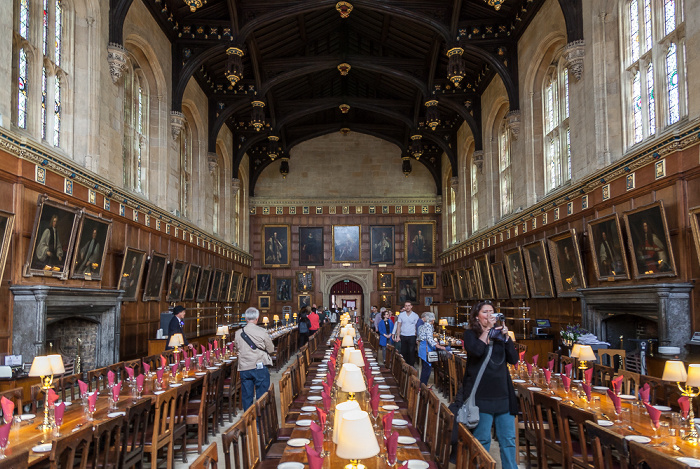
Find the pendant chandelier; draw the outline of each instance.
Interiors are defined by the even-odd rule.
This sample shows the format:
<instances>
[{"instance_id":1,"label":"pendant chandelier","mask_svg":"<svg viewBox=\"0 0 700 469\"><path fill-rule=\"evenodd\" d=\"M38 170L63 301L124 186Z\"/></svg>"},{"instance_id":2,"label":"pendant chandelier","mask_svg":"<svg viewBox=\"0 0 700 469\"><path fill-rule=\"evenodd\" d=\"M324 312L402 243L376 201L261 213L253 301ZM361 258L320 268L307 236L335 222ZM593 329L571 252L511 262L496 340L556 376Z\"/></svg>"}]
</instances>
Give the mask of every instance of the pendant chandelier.
<instances>
[{"instance_id":1,"label":"pendant chandelier","mask_svg":"<svg viewBox=\"0 0 700 469\"><path fill-rule=\"evenodd\" d=\"M464 51L461 47L453 47L446 52L449 59L447 76L450 81L452 81L457 88L464 77L466 73L465 68L465 64L462 55Z\"/></svg>"},{"instance_id":2,"label":"pendant chandelier","mask_svg":"<svg viewBox=\"0 0 700 469\"><path fill-rule=\"evenodd\" d=\"M415 134L410 137L412 141L410 147L410 153L418 160L423 153L423 147L421 139L423 137L419 134Z\"/></svg>"},{"instance_id":3,"label":"pendant chandelier","mask_svg":"<svg viewBox=\"0 0 700 469\"><path fill-rule=\"evenodd\" d=\"M411 162L409 156L402 156L402 170L405 176L406 177L407 177L411 174L412 170Z\"/></svg>"},{"instance_id":4,"label":"pendant chandelier","mask_svg":"<svg viewBox=\"0 0 700 469\"><path fill-rule=\"evenodd\" d=\"M265 123L265 116L264 111L265 103L262 101L256 100L251 103L253 107L251 114L251 119L250 124L254 127L256 131L260 131L264 127Z\"/></svg>"},{"instance_id":5,"label":"pendant chandelier","mask_svg":"<svg viewBox=\"0 0 700 469\"><path fill-rule=\"evenodd\" d=\"M435 99L431 99L425 103L426 109L426 121L428 126L434 131L440 124L440 114L438 108L438 101Z\"/></svg>"},{"instance_id":6,"label":"pendant chandelier","mask_svg":"<svg viewBox=\"0 0 700 469\"><path fill-rule=\"evenodd\" d=\"M341 18L345 19L348 18L353 9L353 5L350 3L346 1L341 1L336 4L336 9L340 14Z\"/></svg>"},{"instance_id":7,"label":"pendant chandelier","mask_svg":"<svg viewBox=\"0 0 700 469\"><path fill-rule=\"evenodd\" d=\"M269 135L268 138L269 141L268 146L268 155L273 162L278 156L280 152L279 141L279 137L275 135Z\"/></svg>"},{"instance_id":8,"label":"pendant chandelier","mask_svg":"<svg viewBox=\"0 0 700 469\"><path fill-rule=\"evenodd\" d=\"M351 131L351 129L346 127L344 127L340 129L340 133L345 136L346 135L348 135Z\"/></svg>"},{"instance_id":9,"label":"pendant chandelier","mask_svg":"<svg viewBox=\"0 0 700 469\"><path fill-rule=\"evenodd\" d=\"M238 81L242 79L243 73L243 64L242 62L243 52L240 48L234 47L230 47L226 49L227 56L227 60L225 76L230 82L233 87Z\"/></svg>"},{"instance_id":10,"label":"pendant chandelier","mask_svg":"<svg viewBox=\"0 0 700 469\"><path fill-rule=\"evenodd\" d=\"M346 114L349 112L350 108L350 106L346 104L341 104L339 107L340 111L341 109L342 114Z\"/></svg>"},{"instance_id":11,"label":"pendant chandelier","mask_svg":"<svg viewBox=\"0 0 700 469\"><path fill-rule=\"evenodd\" d=\"M347 76L350 70L351 70L351 66L347 63L341 63L341 64L337 66L337 68L342 76Z\"/></svg>"},{"instance_id":12,"label":"pendant chandelier","mask_svg":"<svg viewBox=\"0 0 700 469\"><path fill-rule=\"evenodd\" d=\"M485 0L489 6L492 6L496 11L500 10L501 7L505 0Z\"/></svg>"},{"instance_id":13,"label":"pendant chandelier","mask_svg":"<svg viewBox=\"0 0 700 469\"><path fill-rule=\"evenodd\" d=\"M282 175L283 179L286 179L286 177L289 173L289 160L288 156L285 155L281 157L280 172L281 176Z\"/></svg>"},{"instance_id":14,"label":"pendant chandelier","mask_svg":"<svg viewBox=\"0 0 700 469\"><path fill-rule=\"evenodd\" d=\"M195 12L198 8L202 7L205 2L206 4L206 0L184 0L184 3L189 7L191 12Z\"/></svg>"}]
</instances>

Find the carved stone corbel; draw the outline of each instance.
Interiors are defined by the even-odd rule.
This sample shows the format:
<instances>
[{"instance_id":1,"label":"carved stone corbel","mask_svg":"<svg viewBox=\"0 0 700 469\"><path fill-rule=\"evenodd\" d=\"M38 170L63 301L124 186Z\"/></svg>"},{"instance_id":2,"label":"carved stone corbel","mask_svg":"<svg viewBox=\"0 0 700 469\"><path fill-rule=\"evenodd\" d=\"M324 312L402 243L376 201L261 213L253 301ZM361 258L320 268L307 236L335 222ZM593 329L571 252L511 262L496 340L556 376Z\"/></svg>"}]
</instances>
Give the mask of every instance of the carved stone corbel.
<instances>
[{"instance_id":1,"label":"carved stone corbel","mask_svg":"<svg viewBox=\"0 0 700 469\"><path fill-rule=\"evenodd\" d=\"M171 111L170 121L171 127L171 132L173 140L177 140L181 132L184 127L185 121L185 117L183 113L178 111Z\"/></svg>"},{"instance_id":2,"label":"carved stone corbel","mask_svg":"<svg viewBox=\"0 0 700 469\"><path fill-rule=\"evenodd\" d=\"M456 191L458 187L459 183L459 181L458 177L454 177L450 178L450 186Z\"/></svg>"},{"instance_id":3,"label":"carved stone corbel","mask_svg":"<svg viewBox=\"0 0 700 469\"><path fill-rule=\"evenodd\" d=\"M483 168L484 156L484 151L482 150L476 150L473 154L472 160L474 165L476 166L479 173L482 173Z\"/></svg>"},{"instance_id":4,"label":"carved stone corbel","mask_svg":"<svg viewBox=\"0 0 700 469\"><path fill-rule=\"evenodd\" d=\"M107 58L110 70L110 73L113 83L116 84L123 74L126 68L127 60L127 53L125 49L122 45L114 43L109 43L107 48L108 56Z\"/></svg>"},{"instance_id":5,"label":"carved stone corbel","mask_svg":"<svg viewBox=\"0 0 700 469\"><path fill-rule=\"evenodd\" d=\"M516 140L518 139L521 125L521 114L520 110L515 110L508 112L507 117L508 127L514 139Z\"/></svg>"},{"instance_id":6,"label":"carved stone corbel","mask_svg":"<svg viewBox=\"0 0 700 469\"><path fill-rule=\"evenodd\" d=\"M235 195L240 189L241 185L241 183L240 179L236 178L232 178L231 186L233 194Z\"/></svg>"},{"instance_id":7,"label":"carved stone corbel","mask_svg":"<svg viewBox=\"0 0 700 469\"><path fill-rule=\"evenodd\" d=\"M578 40L568 43L565 48L564 57L568 68L573 74L578 82L581 79L583 71L583 66L585 53L584 40Z\"/></svg>"},{"instance_id":8,"label":"carved stone corbel","mask_svg":"<svg viewBox=\"0 0 700 469\"><path fill-rule=\"evenodd\" d=\"M207 160L210 173L214 173L216 170L218 166L218 157L217 153L213 152L208 152L207 156Z\"/></svg>"}]
</instances>

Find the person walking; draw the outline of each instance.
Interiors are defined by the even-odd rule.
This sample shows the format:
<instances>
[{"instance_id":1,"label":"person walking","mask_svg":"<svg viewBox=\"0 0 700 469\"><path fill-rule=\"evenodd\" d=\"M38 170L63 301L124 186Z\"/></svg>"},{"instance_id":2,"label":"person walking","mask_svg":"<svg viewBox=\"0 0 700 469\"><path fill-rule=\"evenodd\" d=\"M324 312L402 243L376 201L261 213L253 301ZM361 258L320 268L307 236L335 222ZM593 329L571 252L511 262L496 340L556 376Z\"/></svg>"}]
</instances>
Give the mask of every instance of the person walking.
<instances>
[{"instance_id":1,"label":"person walking","mask_svg":"<svg viewBox=\"0 0 700 469\"><path fill-rule=\"evenodd\" d=\"M401 353L406 363L411 366L415 366L416 346L416 327L419 317L416 313L412 311L413 306L410 301L406 301L404 307L397 320L397 327L394 336L394 342L401 342Z\"/></svg>"},{"instance_id":2,"label":"person walking","mask_svg":"<svg viewBox=\"0 0 700 469\"><path fill-rule=\"evenodd\" d=\"M445 347L439 344L433 337L434 330L433 325L435 318L434 313L430 312L424 312L421 316L423 324L418 327L418 335L417 337L420 344L418 350L418 354L422 362L420 378L420 382L427 385L432 371L432 366L427 357L428 353L437 350L435 349L445 350Z\"/></svg>"},{"instance_id":3,"label":"person walking","mask_svg":"<svg viewBox=\"0 0 700 469\"><path fill-rule=\"evenodd\" d=\"M379 344L382 350L382 361L386 366L386 345L393 345L392 334L393 324L390 318L392 312L383 308L382 313L381 311L382 318L377 324L377 328L380 337Z\"/></svg>"},{"instance_id":4,"label":"person walking","mask_svg":"<svg viewBox=\"0 0 700 469\"><path fill-rule=\"evenodd\" d=\"M270 376L268 368L273 363L270 354L274 352L275 348L268 332L257 324L259 317L259 312L257 308L251 307L245 311L244 315L247 325L235 332L235 345L238 352L238 369L240 374L241 388L241 397L243 409L247 409L270 388Z\"/></svg>"}]
</instances>

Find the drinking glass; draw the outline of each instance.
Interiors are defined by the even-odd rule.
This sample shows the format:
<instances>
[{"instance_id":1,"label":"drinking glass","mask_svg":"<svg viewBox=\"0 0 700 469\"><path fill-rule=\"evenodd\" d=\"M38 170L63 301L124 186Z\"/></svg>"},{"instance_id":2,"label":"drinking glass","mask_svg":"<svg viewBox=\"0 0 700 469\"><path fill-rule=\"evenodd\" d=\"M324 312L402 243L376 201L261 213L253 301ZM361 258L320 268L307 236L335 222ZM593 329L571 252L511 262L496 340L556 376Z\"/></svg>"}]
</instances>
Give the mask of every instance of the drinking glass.
<instances>
[{"instance_id":1,"label":"drinking glass","mask_svg":"<svg viewBox=\"0 0 700 469\"><path fill-rule=\"evenodd\" d=\"M2 459L6 458L5 451L6 447L7 447L9 442L9 438L0 438L0 459Z\"/></svg>"},{"instance_id":2,"label":"drinking glass","mask_svg":"<svg viewBox=\"0 0 700 469\"><path fill-rule=\"evenodd\" d=\"M657 440L659 436L658 431L660 426L660 422L657 422L656 425L652 419L650 419L652 429L654 430L653 439Z\"/></svg>"}]
</instances>

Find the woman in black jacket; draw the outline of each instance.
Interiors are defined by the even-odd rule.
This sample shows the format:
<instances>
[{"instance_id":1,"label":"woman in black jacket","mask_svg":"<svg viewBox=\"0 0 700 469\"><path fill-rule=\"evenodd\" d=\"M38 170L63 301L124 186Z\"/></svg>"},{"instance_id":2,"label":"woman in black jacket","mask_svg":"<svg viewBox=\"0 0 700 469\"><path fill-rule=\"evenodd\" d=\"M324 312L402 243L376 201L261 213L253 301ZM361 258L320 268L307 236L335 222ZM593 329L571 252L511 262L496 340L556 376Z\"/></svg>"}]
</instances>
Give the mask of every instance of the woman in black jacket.
<instances>
[{"instance_id":1,"label":"woman in black jacket","mask_svg":"<svg viewBox=\"0 0 700 469\"><path fill-rule=\"evenodd\" d=\"M467 354L467 366L462 385L450 407L456 416L460 407L469 398L475 381L489 348L489 343L493 342L493 350L476 392L475 403L479 408L480 418L478 426L471 431L488 452L491 442L491 429L495 424L496 436L499 443L502 467L506 469L517 468L515 449L515 424L514 417L518 411L518 403L508 369L506 364L517 364L518 357L513 341L509 338L505 324L496 328L497 319L493 305L488 300L475 304L470 313L469 328L464 333L464 347ZM489 337L490 331L495 328L497 331Z\"/></svg>"},{"instance_id":2,"label":"woman in black jacket","mask_svg":"<svg viewBox=\"0 0 700 469\"><path fill-rule=\"evenodd\" d=\"M308 343L309 338L310 334L310 321L308 317L309 311L310 313L310 308L307 306L301 310L299 314L298 325L300 343L299 345L300 347Z\"/></svg>"}]
</instances>

